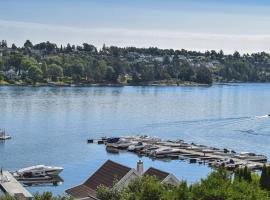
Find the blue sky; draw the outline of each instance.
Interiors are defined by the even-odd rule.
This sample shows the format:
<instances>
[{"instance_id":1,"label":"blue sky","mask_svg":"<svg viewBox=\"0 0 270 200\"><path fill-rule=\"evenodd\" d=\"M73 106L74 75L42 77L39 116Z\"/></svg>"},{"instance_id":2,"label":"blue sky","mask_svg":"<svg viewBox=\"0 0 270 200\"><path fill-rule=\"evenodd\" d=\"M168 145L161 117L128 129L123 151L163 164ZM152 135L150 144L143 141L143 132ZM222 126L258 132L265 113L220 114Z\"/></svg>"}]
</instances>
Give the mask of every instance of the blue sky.
<instances>
[{"instance_id":1,"label":"blue sky","mask_svg":"<svg viewBox=\"0 0 270 200\"><path fill-rule=\"evenodd\" d=\"M226 52L230 53L236 50L243 52L248 52L269 51L270 47L270 2L265 0L259 0L255 1L247 0L155 0L45 0L0 0L1 5L0 20L0 39L6 39L10 43L14 43L21 45L27 39L31 39L34 43L48 40L60 44L67 44L68 42L78 44L85 42L91 43L100 47L104 42L108 45L129 46L145 47L154 46L162 48L186 49L203 51L213 49L217 50L222 49Z\"/></svg>"}]
</instances>

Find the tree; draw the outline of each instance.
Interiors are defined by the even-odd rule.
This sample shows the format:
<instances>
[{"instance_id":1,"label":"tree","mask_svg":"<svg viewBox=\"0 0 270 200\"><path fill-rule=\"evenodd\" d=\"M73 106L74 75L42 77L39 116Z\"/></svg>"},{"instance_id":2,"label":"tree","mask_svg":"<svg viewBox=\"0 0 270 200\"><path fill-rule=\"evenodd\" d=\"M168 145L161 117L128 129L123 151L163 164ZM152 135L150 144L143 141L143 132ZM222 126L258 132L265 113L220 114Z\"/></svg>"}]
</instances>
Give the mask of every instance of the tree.
<instances>
[{"instance_id":1,"label":"tree","mask_svg":"<svg viewBox=\"0 0 270 200\"><path fill-rule=\"evenodd\" d=\"M39 67L35 66L31 66L28 70L28 76L32 81L34 84L38 81L40 81L42 78L42 71Z\"/></svg>"},{"instance_id":2,"label":"tree","mask_svg":"<svg viewBox=\"0 0 270 200\"><path fill-rule=\"evenodd\" d=\"M33 66L37 66L38 64L37 60L35 58L31 57L24 56L21 61L21 65L22 69L26 71L30 69L29 68Z\"/></svg>"},{"instance_id":3,"label":"tree","mask_svg":"<svg viewBox=\"0 0 270 200\"><path fill-rule=\"evenodd\" d=\"M47 76L53 81L57 81L59 77L62 77L63 75L63 70L61 66L54 64L50 64L52 65L47 66Z\"/></svg>"},{"instance_id":4,"label":"tree","mask_svg":"<svg viewBox=\"0 0 270 200\"><path fill-rule=\"evenodd\" d=\"M186 63L187 64L182 64L184 65L180 66L179 74L178 78L179 78L184 81L191 81L193 76L195 75L195 73L193 67Z\"/></svg>"},{"instance_id":5,"label":"tree","mask_svg":"<svg viewBox=\"0 0 270 200\"><path fill-rule=\"evenodd\" d=\"M104 80L106 76L108 66L107 65L106 61L104 60L98 60L100 61L94 60L93 65L93 71L94 77L93 75L94 80L97 80L95 81L100 82Z\"/></svg>"},{"instance_id":6,"label":"tree","mask_svg":"<svg viewBox=\"0 0 270 200\"><path fill-rule=\"evenodd\" d=\"M196 71L196 78L198 83L208 84L212 84L212 74L208 68L204 67L199 67Z\"/></svg>"},{"instance_id":7,"label":"tree","mask_svg":"<svg viewBox=\"0 0 270 200\"><path fill-rule=\"evenodd\" d=\"M4 70L3 69L4 63L2 59L0 57L0 71Z\"/></svg>"},{"instance_id":8,"label":"tree","mask_svg":"<svg viewBox=\"0 0 270 200\"><path fill-rule=\"evenodd\" d=\"M84 64L82 62L78 61L75 62L69 66L71 75L73 80L77 82L79 82L80 81L82 76L83 76L84 68Z\"/></svg>"},{"instance_id":9,"label":"tree","mask_svg":"<svg viewBox=\"0 0 270 200\"><path fill-rule=\"evenodd\" d=\"M24 48L28 49L29 47L30 49L33 48L33 45L31 41L30 40L26 40L26 42L24 44Z\"/></svg>"},{"instance_id":10,"label":"tree","mask_svg":"<svg viewBox=\"0 0 270 200\"><path fill-rule=\"evenodd\" d=\"M0 47L5 48L7 48L7 41L6 40L2 40L2 42L0 42Z\"/></svg>"},{"instance_id":11,"label":"tree","mask_svg":"<svg viewBox=\"0 0 270 200\"><path fill-rule=\"evenodd\" d=\"M262 169L262 171L260 179L260 184L261 188L265 189L266 190L270 191L270 168L265 165L264 165Z\"/></svg>"},{"instance_id":12,"label":"tree","mask_svg":"<svg viewBox=\"0 0 270 200\"><path fill-rule=\"evenodd\" d=\"M85 43L83 43L83 50L86 51L93 53L96 53L97 51L96 47L92 45Z\"/></svg>"},{"instance_id":13,"label":"tree","mask_svg":"<svg viewBox=\"0 0 270 200\"><path fill-rule=\"evenodd\" d=\"M188 186L186 182L181 182L177 188L176 188L174 193L173 191L173 195L174 196L170 197L170 199L176 200L180 199L178 200L191 200L191 193Z\"/></svg>"},{"instance_id":14,"label":"tree","mask_svg":"<svg viewBox=\"0 0 270 200\"><path fill-rule=\"evenodd\" d=\"M13 43L11 48L14 50L18 49L17 48L17 46Z\"/></svg>"},{"instance_id":15,"label":"tree","mask_svg":"<svg viewBox=\"0 0 270 200\"><path fill-rule=\"evenodd\" d=\"M103 187L102 185L98 187L97 192L97 198L101 200L119 200L121 197L120 192L117 188L113 187L115 188L108 188L104 186Z\"/></svg>"},{"instance_id":16,"label":"tree","mask_svg":"<svg viewBox=\"0 0 270 200\"><path fill-rule=\"evenodd\" d=\"M165 55L163 58L163 64L166 65L170 64L170 59L168 55Z\"/></svg>"},{"instance_id":17,"label":"tree","mask_svg":"<svg viewBox=\"0 0 270 200\"><path fill-rule=\"evenodd\" d=\"M68 43L66 48L65 51L67 53L68 53L72 52L72 48L70 44Z\"/></svg>"},{"instance_id":18,"label":"tree","mask_svg":"<svg viewBox=\"0 0 270 200\"><path fill-rule=\"evenodd\" d=\"M22 63L23 55L22 53L13 53L8 57L7 62L6 64L15 68L16 71L20 74L21 74Z\"/></svg>"},{"instance_id":19,"label":"tree","mask_svg":"<svg viewBox=\"0 0 270 200\"><path fill-rule=\"evenodd\" d=\"M0 71L0 82L4 80L4 72L2 71Z\"/></svg>"}]
</instances>

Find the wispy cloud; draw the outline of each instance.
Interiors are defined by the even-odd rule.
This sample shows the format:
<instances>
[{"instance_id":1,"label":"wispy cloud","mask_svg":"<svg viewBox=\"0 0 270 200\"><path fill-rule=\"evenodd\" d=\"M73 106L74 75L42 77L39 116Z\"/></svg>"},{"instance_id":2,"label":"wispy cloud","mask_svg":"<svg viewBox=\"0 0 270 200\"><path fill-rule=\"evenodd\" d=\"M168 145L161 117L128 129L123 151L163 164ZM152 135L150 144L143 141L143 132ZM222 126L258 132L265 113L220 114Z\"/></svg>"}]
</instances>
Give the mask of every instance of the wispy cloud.
<instances>
[{"instance_id":1,"label":"wispy cloud","mask_svg":"<svg viewBox=\"0 0 270 200\"><path fill-rule=\"evenodd\" d=\"M106 45L131 46L143 47L156 46L162 48L168 48L179 49L183 48L202 51L214 49L217 50L222 49L226 52L230 53L236 50L243 52L248 52L269 51L270 41L270 36L257 34L250 35L232 34L219 34L203 32L191 32L171 31L155 29L138 29L116 28L97 27L93 28L87 28L66 26L62 26L28 22L16 21L0 20L0 39L6 39L10 42L13 42L20 45L27 39L31 39L34 43L44 41L50 41L59 44L65 44L69 43L78 44L85 42L91 43L100 47L105 43Z\"/></svg>"}]
</instances>

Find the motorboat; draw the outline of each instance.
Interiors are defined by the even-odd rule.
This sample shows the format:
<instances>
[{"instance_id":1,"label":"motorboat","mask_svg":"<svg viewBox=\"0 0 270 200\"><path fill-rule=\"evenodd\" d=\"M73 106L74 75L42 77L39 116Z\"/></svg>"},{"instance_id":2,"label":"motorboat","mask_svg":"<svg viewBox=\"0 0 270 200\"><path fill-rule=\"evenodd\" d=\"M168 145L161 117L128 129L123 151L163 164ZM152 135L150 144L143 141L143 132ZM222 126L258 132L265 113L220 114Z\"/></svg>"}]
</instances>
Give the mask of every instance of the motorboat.
<instances>
[{"instance_id":1,"label":"motorboat","mask_svg":"<svg viewBox=\"0 0 270 200\"><path fill-rule=\"evenodd\" d=\"M0 130L0 140L6 140L11 139L11 136L7 135L5 131L6 130Z\"/></svg>"},{"instance_id":2,"label":"motorboat","mask_svg":"<svg viewBox=\"0 0 270 200\"><path fill-rule=\"evenodd\" d=\"M145 145L141 142L136 143L138 144L133 144L128 147L128 151L138 151L143 149Z\"/></svg>"},{"instance_id":3,"label":"motorboat","mask_svg":"<svg viewBox=\"0 0 270 200\"><path fill-rule=\"evenodd\" d=\"M107 143L116 143L121 139L118 137L110 137L112 138L107 138Z\"/></svg>"},{"instance_id":4,"label":"motorboat","mask_svg":"<svg viewBox=\"0 0 270 200\"><path fill-rule=\"evenodd\" d=\"M152 151L159 149L160 148L154 145L145 145L144 148L139 152L142 154L150 155Z\"/></svg>"},{"instance_id":5,"label":"motorboat","mask_svg":"<svg viewBox=\"0 0 270 200\"><path fill-rule=\"evenodd\" d=\"M63 168L61 167L57 167L42 165L35 165L37 166L26 167L28 168L23 168L15 172L16 177L17 176L30 177L34 177L51 176L55 176L59 174L63 171Z\"/></svg>"},{"instance_id":6,"label":"motorboat","mask_svg":"<svg viewBox=\"0 0 270 200\"><path fill-rule=\"evenodd\" d=\"M122 150L126 149L131 145L135 143L133 142L128 141L130 140L123 139L121 138L118 142L114 143L107 143L107 146L114 147L112 148L122 149Z\"/></svg>"},{"instance_id":7,"label":"motorboat","mask_svg":"<svg viewBox=\"0 0 270 200\"><path fill-rule=\"evenodd\" d=\"M263 155L257 155L253 153L247 152L242 152L240 153L235 155L234 157L239 159L248 160L246 161L261 162L267 162L267 157Z\"/></svg>"},{"instance_id":8,"label":"motorboat","mask_svg":"<svg viewBox=\"0 0 270 200\"><path fill-rule=\"evenodd\" d=\"M108 153L117 154L119 153L119 149L111 146L106 146L106 150Z\"/></svg>"},{"instance_id":9,"label":"motorboat","mask_svg":"<svg viewBox=\"0 0 270 200\"><path fill-rule=\"evenodd\" d=\"M153 151L152 151L150 155L155 156L161 155L176 154L180 153L182 151L179 149L172 148L168 148L164 147L166 148L160 148Z\"/></svg>"}]
</instances>

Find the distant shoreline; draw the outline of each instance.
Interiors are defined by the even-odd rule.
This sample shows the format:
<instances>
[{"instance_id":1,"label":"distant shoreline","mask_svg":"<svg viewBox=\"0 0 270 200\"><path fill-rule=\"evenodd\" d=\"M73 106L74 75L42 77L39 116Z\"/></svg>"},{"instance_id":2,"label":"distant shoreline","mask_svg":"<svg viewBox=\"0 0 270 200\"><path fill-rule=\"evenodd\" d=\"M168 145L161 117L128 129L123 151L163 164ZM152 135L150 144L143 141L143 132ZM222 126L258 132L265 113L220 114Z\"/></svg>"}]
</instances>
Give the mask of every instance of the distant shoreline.
<instances>
[{"instance_id":1,"label":"distant shoreline","mask_svg":"<svg viewBox=\"0 0 270 200\"><path fill-rule=\"evenodd\" d=\"M13 84L6 82L0 82L0 87L7 86L13 86L32 87L115 87L134 86L143 86L148 87L155 86L184 86L203 87L201 86L208 87L212 85L213 84L204 84L192 82L153 82L147 83L131 84L111 83L88 83L90 84L84 83L72 83L72 84L60 82L46 83L38 83L34 84L24 83L11 83Z\"/></svg>"},{"instance_id":2,"label":"distant shoreline","mask_svg":"<svg viewBox=\"0 0 270 200\"><path fill-rule=\"evenodd\" d=\"M26 83L16 83L12 84L7 82L0 82L0 87L8 86L13 87L41 87L115 87L134 86L151 87L155 86L160 87L173 86L178 87L210 87L214 85L222 85L246 83L248 84L253 83L270 83L268 82L215 82L211 84L204 84L192 82L177 82L179 83L173 82L153 82L149 83L131 84L110 83L88 83L90 84L82 83L77 83L71 84L59 82L49 83L36 83L35 85Z\"/></svg>"}]
</instances>

